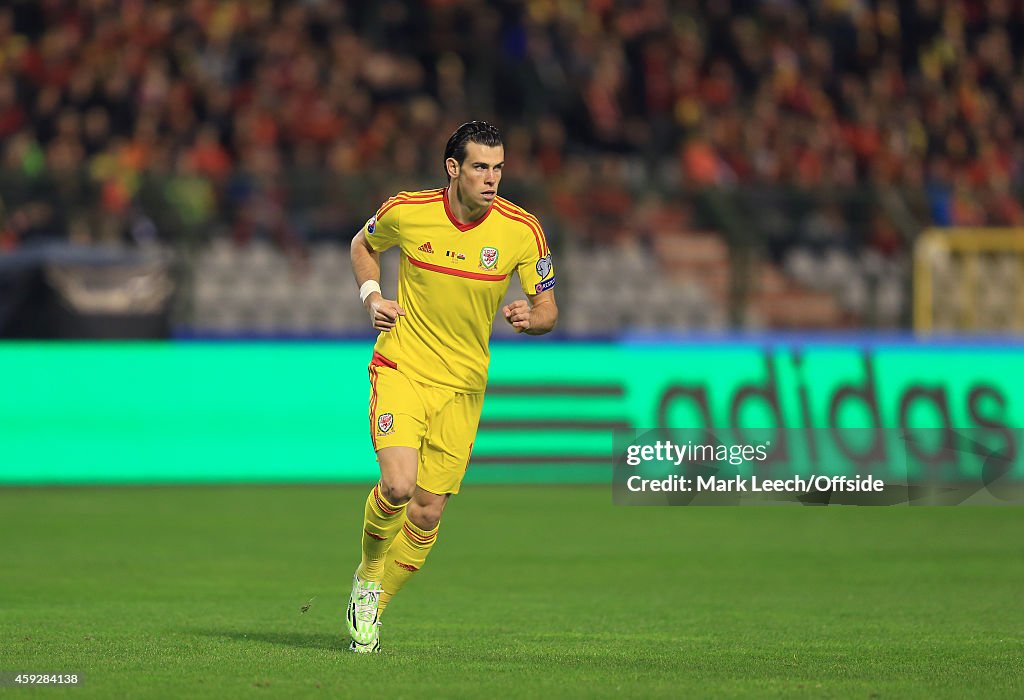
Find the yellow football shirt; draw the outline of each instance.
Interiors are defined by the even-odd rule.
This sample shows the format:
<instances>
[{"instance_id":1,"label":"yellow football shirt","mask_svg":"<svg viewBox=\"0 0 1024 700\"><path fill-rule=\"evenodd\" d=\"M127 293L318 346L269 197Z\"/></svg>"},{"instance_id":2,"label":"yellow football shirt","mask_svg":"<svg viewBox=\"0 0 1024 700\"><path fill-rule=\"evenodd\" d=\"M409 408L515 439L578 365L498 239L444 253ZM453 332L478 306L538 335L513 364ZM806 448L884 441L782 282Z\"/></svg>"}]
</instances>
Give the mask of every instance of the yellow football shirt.
<instances>
[{"instance_id":1,"label":"yellow football shirt","mask_svg":"<svg viewBox=\"0 0 1024 700\"><path fill-rule=\"evenodd\" d=\"M418 192L402 192L386 201L363 228L364 236L377 253L399 245L401 253L397 301L406 313L390 332L380 332L374 349L412 379L464 393L479 393L485 390L489 360L489 339L494 319L510 283L512 272L518 273L523 291L530 296L553 287L555 279L550 252L538 219L499 196L481 219L469 224L460 224L449 210L445 188Z\"/></svg>"}]
</instances>

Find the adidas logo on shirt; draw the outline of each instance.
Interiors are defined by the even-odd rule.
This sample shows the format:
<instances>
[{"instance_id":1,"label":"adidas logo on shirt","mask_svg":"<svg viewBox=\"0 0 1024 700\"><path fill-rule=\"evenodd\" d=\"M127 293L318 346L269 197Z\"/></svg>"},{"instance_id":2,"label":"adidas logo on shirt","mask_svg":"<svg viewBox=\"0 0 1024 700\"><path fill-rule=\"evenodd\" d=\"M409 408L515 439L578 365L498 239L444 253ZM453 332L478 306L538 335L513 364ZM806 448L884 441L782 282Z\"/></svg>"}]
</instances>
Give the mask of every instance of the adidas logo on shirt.
<instances>
[{"instance_id":1,"label":"adidas logo on shirt","mask_svg":"<svg viewBox=\"0 0 1024 700\"><path fill-rule=\"evenodd\" d=\"M430 243L431 242L427 242L420 246L419 246L418 250L424 252L428 253L433 254L434 252Z\"/></svg>"}]
</instances>

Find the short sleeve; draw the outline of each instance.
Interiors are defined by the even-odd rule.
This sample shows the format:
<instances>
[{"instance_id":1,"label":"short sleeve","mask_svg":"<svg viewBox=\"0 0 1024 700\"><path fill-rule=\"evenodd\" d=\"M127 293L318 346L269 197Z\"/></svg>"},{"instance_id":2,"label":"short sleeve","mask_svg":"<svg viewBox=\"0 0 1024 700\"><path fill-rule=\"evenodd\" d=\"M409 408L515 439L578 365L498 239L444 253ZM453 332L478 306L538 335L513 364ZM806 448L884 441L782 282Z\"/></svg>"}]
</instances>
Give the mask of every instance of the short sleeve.
<instances>
[{"instance_id":1,"label":"short sleeve","mask_svg":"<svg viewBox=\"0 0 1024 700\"><path fill-rule=\"evenodd\" d=\"M365 237L374 251L381 252L399 244L400 236L399 237L400 205L393 197L383 204L374 216L367 220L362 230Z\"/></svg>"},{"instance_id":2,"label":"short sleeve","mask_svg":"<svg viewBox=\"0 0 1024 700\"><path fill-rule=\"evenodd\" d=\"M537 228L527 244L526 249L517 266L517 270L524 293L531 296L553 288L555 284L555 273L551 254L548 248L542 231Z\"/></svg>"}]
</instances>

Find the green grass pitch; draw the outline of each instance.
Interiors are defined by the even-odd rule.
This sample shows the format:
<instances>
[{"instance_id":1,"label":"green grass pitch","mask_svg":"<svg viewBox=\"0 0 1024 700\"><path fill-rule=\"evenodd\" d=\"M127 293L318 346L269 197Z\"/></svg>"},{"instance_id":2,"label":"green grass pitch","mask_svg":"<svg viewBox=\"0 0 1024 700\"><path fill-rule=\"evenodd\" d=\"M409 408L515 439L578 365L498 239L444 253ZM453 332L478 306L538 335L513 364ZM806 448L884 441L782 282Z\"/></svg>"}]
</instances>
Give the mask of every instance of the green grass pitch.
<instances>
[{"instance_id":1,"label":"green grass pitch","mask_svg":"<svg viewBox=\"0 0 1024 700\"><path fill-rule=\"evenodd\" d=\"M1024 692L1024 519L1020 508L800 507L614 508L608 488L469 486L451 502L433 556L384 615L382 655L362 657L346 653L342 611L356 559L365 486L322 486L0 489L3 563L0 567L0 671L75 672L85 676L71 697L316 697L693 697L716 696L845 698L1022 697ZM29 697L52 692L6 689L0 695Z\"/></svg>"}]
</instances>

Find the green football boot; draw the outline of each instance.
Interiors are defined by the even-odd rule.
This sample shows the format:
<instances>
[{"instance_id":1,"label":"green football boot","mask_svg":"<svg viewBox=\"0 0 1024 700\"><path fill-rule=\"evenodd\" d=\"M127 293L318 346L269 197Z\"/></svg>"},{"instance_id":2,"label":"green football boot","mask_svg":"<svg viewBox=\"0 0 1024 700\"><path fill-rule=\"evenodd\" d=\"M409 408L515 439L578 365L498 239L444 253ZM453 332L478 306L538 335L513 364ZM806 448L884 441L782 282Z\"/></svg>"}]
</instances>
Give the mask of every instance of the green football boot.
<instances>
[{"instance_id":1,"label":"green football boot","mask_svg":"<svg viewBox=\"0 0 1024 700\"><path fill-rule=\"evenodd\" d=\"M346 615L348 626L348 631L354 643L363 646L379 646L378 606L382 588L379 582L362 580L355 574Z\"/></svg>"}]
</instances>

